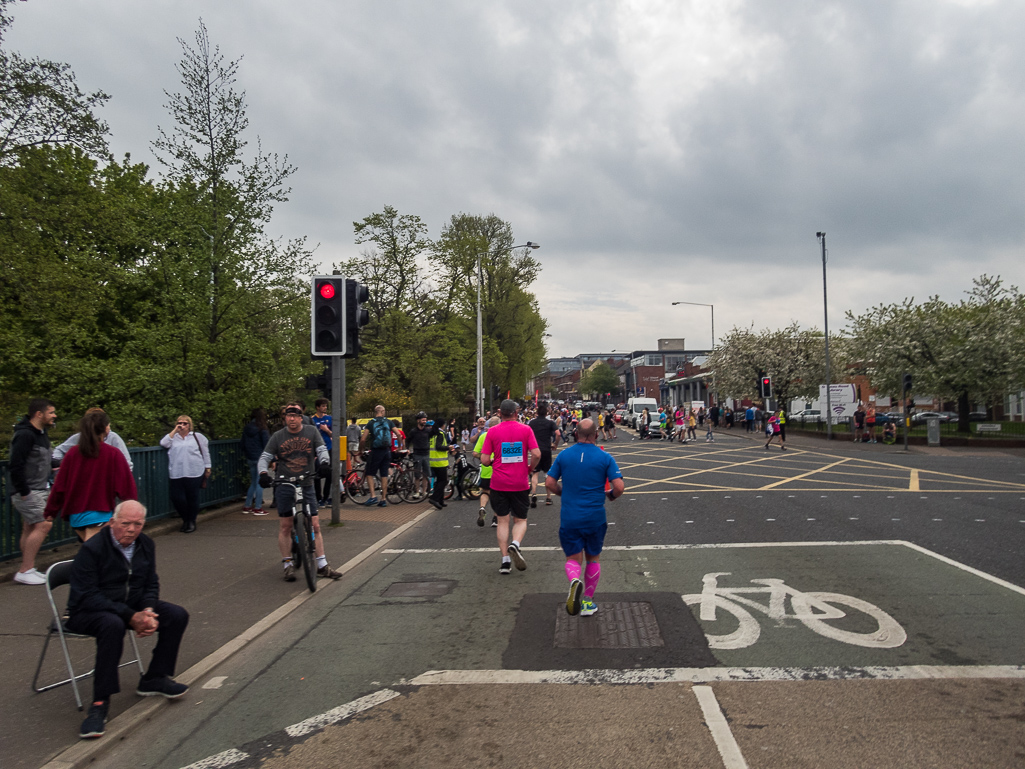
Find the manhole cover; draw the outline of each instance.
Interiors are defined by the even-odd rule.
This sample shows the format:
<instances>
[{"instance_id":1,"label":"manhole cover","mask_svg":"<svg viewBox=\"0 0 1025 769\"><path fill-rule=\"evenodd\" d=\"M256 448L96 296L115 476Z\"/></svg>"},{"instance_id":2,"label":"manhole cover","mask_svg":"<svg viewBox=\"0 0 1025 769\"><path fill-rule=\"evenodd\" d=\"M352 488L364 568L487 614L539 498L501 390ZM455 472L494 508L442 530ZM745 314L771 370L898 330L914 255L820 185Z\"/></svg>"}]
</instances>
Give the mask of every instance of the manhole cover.
<instances>
[{"instance_id":1,"label":"manhole cover","mask_svg":"<svg viewBox=\"0 0 1025 769\"><path fill-rule=\"evenodd\" d=\"M665 646L651 603L645 602L601 602L597 614L587 617L567 615L564 604L557 609L554 645L558 648L585 649L633 649Z\"/></svg>"},{"instance_id":2,"label":"manhole cover","mask_svg":"<svg viewBox=\"0 0 1025 769\"><path fill-rule=\"evenodd\" d=\"M382 593L382 597L403 597L426 598L440 597L449 594L457 583L453 580L438 580L436 581L401 582L393 583Z\"/></svg>"}]
</instances>

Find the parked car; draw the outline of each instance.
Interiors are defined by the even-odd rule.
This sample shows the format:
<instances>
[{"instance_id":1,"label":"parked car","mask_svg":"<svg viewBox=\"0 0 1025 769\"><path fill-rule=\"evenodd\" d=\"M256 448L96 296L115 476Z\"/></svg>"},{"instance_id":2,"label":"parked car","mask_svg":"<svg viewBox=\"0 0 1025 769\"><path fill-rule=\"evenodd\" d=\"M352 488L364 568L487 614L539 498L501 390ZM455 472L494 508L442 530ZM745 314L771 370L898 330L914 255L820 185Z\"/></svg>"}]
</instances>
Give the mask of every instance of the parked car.
<instances>
[{"instance_id":1,"label":"parked car","mask_svg":"<svg viewBox=\"0 0 1025 769\"><path fill-rule=\"evenodd\" d=\"M615 423L620 424L622 423L625 416L628 412L624 407L620 409L616 410L613 416Z\"/></svg>"},{"instance_id":2,"label":"parked car","mask_svg":"<svg viewBox=\"0 0 1025 769\"><path fill-rule=\"evenodd\" d=\"M912 425L918 425L927 424L927 420L931 418L937 418L941 424L942 423L950 421L948 417L942 412L927 411L925 412L919 412L912 415L911 419Z\"/></svg>"},{"instance_id":3,"label":"parked car","mask_svg":"<svg viewBox=\"0 0 1025 769\"><path fill-rule=\"evenodd\" d=\"M788 417L788 421L792 421L800 423L824 421L821 410L817 409L806 409L794 413Z\"/></svg>"}]
</instances>

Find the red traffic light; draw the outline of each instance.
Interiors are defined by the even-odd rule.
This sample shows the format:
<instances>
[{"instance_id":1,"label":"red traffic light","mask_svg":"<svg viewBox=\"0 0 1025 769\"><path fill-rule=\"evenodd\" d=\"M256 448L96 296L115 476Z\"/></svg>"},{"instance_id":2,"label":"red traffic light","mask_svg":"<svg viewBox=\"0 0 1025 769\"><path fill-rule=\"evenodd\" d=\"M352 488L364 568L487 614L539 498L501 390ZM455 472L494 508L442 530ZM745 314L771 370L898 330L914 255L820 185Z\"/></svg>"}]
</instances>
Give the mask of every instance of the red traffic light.
<instances>
[{"instance_id":1,"label":"red traffic light","mask_svg":"<svg viewBox=\"0 0 1025 769\"><path fill-rule=\"evenodd\" d=\"M334 284L331 282L324 282L320 284L318 291L321 297L326 300L329 300L334 298L336 292Z\"/></svg>"}]
</instances>

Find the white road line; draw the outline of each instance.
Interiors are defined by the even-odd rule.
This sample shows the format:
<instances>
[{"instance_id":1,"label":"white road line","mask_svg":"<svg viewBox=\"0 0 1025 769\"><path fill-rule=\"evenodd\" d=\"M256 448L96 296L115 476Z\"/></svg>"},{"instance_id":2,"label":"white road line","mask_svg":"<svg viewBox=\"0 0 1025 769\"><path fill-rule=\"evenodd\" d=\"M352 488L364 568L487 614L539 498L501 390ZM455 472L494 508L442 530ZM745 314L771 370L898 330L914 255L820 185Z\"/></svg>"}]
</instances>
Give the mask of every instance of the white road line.
<instances>
[{"instance_id":1,"label":"white road line","mask_svg":"<svg viewBox=\"0 0 1025 769\"><path fill-rule=\"evenodd\" d=\"M235 749L231 749L215 755L201 760L182 768L183 769L221 769L235 763L248 759L249 755Z\"/></svg>"},{"instance_id":2,"label":"white road line","mask_svg":"<svg viewBox=\"0 0 1025 769\"><path fill-rule=\"evenodd\" d=\"M720 543L606 546L603 550L624 551L647 551L708 549L763 548L792 547L815 547L819 546L832 547L886 545L906 545L910 543L899 540L866 540L864 541L827 541ZM492 546L479 548L421 549L387 549L380 551L384 554L447 554L470 553L493 553L496 548ZM561 547L549 546L528 546L520 549L524 551L547 552L561 551ZM736 519L726 519L731 522Z\"/></svg>"},{"instance_id":3,"label":"white road line","mask_svg":"<svg viewBox=\"0 0 1025 769\"><path fill-rule=\"evenodd\" d=\"M705 719L706 724L715 742L726 769L748 769L748 766L711 688L707 686L694 686L692 689L698 701Z\"/></svg>"},{"instance_id":4,"label":"white road line","mask_svg":"<svg viewBox=\"0 0 1025 769\"><path fill-rule=\"evenodd\" d=\"M227 676L214 676L201 686L202 689L207 689L212 690L221 688L224 682L227 678Z\"/></svg>"},{"instance_id":5,"label":"white road line","mask_svg":"<svg viewBox=\"0 0 1025 769\"><path fill-rule=\"evenodd\" d=\"M658 668L623 670L608 669L527 671L523 670L442 670L428 671L410 680L399 683L416 686L437 685L468 685L557 684L561 685L691 683L829 680L887 680L994 679L1002 678L1025 679L1025 665L971 666L938 666L913 665L909 666L822 667L802 668L770 667Z\"/></svg>"},{"instance_id":6,"label":"white road line","mask_svg":"<svg viewBox=\"0 0 1025 769\"><path fill-rule=\"evenodd\" d=\"M289 736L295 738L312 732L388 701L401 695L390 689L383 689L335 708L320 715L312 717L284 729Z\"/></svg>"}]
</instances>

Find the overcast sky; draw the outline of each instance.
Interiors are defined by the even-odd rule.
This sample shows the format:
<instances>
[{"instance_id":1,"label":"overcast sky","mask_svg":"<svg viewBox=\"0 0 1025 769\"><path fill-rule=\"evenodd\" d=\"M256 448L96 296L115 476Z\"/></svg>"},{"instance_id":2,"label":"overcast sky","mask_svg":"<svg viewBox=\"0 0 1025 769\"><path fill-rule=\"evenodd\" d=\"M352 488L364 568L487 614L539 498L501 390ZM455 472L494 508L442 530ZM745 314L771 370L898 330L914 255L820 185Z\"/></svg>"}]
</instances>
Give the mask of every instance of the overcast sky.
<instances>
[{"instance_id":1,"label":"overcast sky","mask_svg":"<svg viewBox=\"0 0 1025 769\"><path fill-rule=\"evenodd\" d=\"M157 126L170 127L164 91L177 91L178 36L192 43L200 16L228 59L242 57L238 86L247 92L252 139L296 164L292 198L274 216L272 235L309 237L323 266L357 254L351 223L389 205L424 219L434 237L454 213L495 214L512 223L517 242L538 241L543 272L533 288L550 326L550 354L652 348L659 337L685 337L691 349L711 344L710 312L703 307L669 306L674 299L714 304L717 336L734 326L779 327L792 321L823 327L822 264L816 230L827 232L830 330L844 326L844 311L934 294L957 301L981 273L1025 286L1025 45L1025 4L1018 0L720 0L515 2L462 0L344 2L337 0L198 2L186 0L32 0L17 5L7 47L71 64L83 89L103 89L113 97L100 115L110 124L113 152L149 163Z\"/></svg>"}]
</instances>

